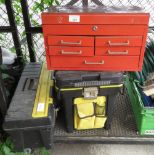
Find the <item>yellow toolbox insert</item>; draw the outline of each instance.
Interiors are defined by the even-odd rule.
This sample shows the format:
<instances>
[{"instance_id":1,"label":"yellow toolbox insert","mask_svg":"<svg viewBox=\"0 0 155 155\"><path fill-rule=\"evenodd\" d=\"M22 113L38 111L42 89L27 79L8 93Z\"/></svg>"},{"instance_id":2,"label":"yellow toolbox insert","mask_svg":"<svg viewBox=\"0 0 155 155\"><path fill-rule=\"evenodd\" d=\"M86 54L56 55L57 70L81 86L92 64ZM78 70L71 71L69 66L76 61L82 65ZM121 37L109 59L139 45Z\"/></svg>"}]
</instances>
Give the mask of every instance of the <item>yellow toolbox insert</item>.
<instances>
[{"instance_id":1,"label":"yellow toolbox insert","mask_svg":"<svg viewBox=\"0 0 155 155\"><path fill-rule=\"evenodd\" d=\"M103 128L107 118L105 115L106 113L106 97L104 96L100 96L95 99L90 99L78 98L74 99L74 128L78 130L86 129Z\"/></svg>"}]
</instances>

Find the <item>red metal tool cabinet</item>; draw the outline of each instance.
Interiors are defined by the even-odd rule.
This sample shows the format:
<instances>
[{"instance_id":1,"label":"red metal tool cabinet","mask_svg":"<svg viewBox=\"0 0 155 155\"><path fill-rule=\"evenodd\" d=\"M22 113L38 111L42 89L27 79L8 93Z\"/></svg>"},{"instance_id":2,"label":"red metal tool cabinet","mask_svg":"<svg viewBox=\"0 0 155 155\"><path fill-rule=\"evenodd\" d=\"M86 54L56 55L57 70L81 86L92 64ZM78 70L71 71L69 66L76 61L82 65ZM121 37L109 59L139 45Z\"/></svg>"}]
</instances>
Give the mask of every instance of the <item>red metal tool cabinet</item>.
<instances>
[{"instance_id":1,"label":"red metal tool cabinet","mask_svg":"<svg viewBox=\"0 0 155 155\"><path fill-rule=\"evenodd\" d=\"M117 71L134 71L141 70L142 68L146 40L148 29L149 15L148 13L144 13L138 8L115 8L107 7L109 8L101 7L82 8L70 7L52 7L46 12L42 13L42 22L43 30L46 52L46 60L47 58L48 69L53 70L94 70Z\"/></svg>"}]
</instances>

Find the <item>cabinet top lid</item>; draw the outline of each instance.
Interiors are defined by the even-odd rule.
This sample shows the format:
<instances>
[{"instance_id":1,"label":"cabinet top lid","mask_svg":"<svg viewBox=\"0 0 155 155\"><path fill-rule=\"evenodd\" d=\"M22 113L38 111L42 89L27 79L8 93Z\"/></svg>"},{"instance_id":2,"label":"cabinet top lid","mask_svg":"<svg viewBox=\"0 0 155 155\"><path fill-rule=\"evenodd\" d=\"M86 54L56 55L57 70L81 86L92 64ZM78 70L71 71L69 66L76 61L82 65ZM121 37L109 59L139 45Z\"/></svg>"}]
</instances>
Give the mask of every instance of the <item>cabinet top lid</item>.
<instances>
[{"instance_id":1,"label":"cabinet top lid","mask_svg":"<svg viewBox=\"0 0 155 155\"><path fill-rule=\"evenodd\" d=\"M53 6L47 9L49 10L46 12L53 13L145 13L146 11L139 7L135 6L128 6L124 7L126 6L121 7L107 6L99 6L83 7L67 6Z\"/></svg>"}]
</instances>

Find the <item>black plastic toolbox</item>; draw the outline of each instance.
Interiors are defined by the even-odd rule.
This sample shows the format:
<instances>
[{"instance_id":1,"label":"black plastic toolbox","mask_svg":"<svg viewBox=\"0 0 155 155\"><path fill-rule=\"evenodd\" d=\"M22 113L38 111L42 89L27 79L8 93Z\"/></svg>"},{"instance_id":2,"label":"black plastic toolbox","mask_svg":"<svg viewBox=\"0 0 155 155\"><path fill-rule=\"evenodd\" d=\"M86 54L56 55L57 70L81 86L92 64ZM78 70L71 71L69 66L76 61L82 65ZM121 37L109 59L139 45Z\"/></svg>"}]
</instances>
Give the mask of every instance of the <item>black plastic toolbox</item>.
<instances>
[{"instance_id":1,"label":"black plastic toolbox","mask_svg":"<svg viewBox=\"0 0 155 155\"><path fill-rule=\"evenodd\" d=\"M57 96L57 98L61 105L63 106L65 115L66 127L68 132L73 132L74 128L74 103L74 99L81 97L83 97L86 89L89 91L89 89L96 88L97 94L97 96L106 96L107 100L106 113L107 119L105 125L105 129L109 129L112 120L113 110L113 106L115 102L115 98L118 93L122 87L123 85L123 73L121 72L104 72L74 71L56 71L54 75L55 81L55 88Z\"/></svg>"},{"instance_id":2,"label":"black plastic toolbox","mask_svg":"<svg viewBox=\"0 0 155 155\"><path fill-rule=\"evenodd\" d=\"M38 84L40 74L41 70L41 64L32 63L28 65L27 64L23 72L19 82L15 93L9 108L7 112L3 126L4 130L8 133L14 144L16 152L17 151L21 151L26 148L32 148L30 149L41 147L46 147L47 149L51 148L53 138L53 134L55 119L55 114L53 105L49 106L48 115L47 117L38 118L34 118L32 117L32 113L34 105L34 101L36 96L36 91Z\"/></svg>"}]
</instances>

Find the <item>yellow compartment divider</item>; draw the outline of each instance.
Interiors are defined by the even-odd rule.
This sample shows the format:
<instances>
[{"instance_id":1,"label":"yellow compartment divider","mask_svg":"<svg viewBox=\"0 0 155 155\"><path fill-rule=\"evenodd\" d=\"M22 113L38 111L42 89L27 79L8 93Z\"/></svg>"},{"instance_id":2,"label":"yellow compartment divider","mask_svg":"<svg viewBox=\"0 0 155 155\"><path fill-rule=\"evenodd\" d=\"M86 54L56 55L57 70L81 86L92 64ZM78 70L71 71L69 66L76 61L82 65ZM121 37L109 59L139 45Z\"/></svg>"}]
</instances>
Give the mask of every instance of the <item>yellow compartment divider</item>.
<instances>
[{"instance_id":1,"label":"yellow compartment divider","mask_svg":"<svg viewBox=\"0 0 155 155\"><path fill-rule=\"evenodd\" d=\"M48 71L47 68L47 64L43 64L38 85L36 96L33 109L32 113L32 117L35 118L47 117L48 116L48 112L49 104L53 104L53 100L51 96L50 95L50 87L53 86L53 80L51 80L51 71Z\"/></svg>"}]
</instances>

